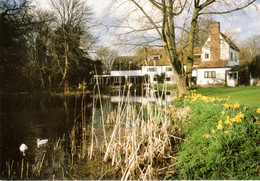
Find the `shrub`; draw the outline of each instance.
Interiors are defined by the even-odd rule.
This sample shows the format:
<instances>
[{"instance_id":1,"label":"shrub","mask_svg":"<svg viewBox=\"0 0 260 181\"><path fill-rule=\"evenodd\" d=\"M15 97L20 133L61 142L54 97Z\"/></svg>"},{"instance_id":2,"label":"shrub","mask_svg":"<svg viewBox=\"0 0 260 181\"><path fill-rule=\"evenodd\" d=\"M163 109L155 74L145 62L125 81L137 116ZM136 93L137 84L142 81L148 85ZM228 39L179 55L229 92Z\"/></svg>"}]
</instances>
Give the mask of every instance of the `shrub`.
<instances>
[{"instance_id":1,"label":"shrub","mask_svg":"<svg viewBox=\"0 0 260 181\"><path fill-rule=\"evenodd\" d=\"M256 109L248 108L243 106L238 103L232 105L228 104L227 100L211 97L204 96L193 91L178 96L175 102L183 102L183 104L190 106L191 114L186 123L186 128L184 133L186 141L180 148L178 155L177 178L180 179L259 179L259 170L260 146L259 127L260 108Z\"/></svg>"}]
</instances>

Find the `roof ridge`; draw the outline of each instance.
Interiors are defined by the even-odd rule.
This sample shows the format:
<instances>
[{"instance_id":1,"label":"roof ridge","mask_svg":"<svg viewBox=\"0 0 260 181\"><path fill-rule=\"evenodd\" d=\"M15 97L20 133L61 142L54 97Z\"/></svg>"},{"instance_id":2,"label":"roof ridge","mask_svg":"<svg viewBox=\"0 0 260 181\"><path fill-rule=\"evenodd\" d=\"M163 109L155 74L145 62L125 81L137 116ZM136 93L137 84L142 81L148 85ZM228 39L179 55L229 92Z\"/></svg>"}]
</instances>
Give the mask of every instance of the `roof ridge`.
<instances>
[{"instance_id":1,"label":"roof ridge","mask_svg":"<svg viewBox=\"0 0 260 181\"><path fill-rule=\"evenodd\" d=\"M240 51L238 47L236 45L228 36L221 32L220 33L220 34L227 43L235 50Z\"/></svg>"}]
</instances>

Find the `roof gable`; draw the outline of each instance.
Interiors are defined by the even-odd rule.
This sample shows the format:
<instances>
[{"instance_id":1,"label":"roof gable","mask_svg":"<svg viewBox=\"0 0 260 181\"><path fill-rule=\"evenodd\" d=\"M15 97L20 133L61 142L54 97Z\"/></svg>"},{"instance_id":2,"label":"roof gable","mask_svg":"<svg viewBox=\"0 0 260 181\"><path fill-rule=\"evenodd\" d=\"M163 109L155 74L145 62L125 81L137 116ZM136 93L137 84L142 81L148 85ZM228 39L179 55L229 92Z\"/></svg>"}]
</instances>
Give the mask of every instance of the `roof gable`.
<instances>
[{"instance_id":1,"label":"roof gable","mask_svg":"<svg viewBox=\"0 0 260 181\"><path fill-rule=\"evenodd\" d=\"M231 48L237 51L241 51L239 49L235 44L235 43L230 40L225 34L221 33L220 34L223 38L229 45Z\"/></svg>"}]
</instances>

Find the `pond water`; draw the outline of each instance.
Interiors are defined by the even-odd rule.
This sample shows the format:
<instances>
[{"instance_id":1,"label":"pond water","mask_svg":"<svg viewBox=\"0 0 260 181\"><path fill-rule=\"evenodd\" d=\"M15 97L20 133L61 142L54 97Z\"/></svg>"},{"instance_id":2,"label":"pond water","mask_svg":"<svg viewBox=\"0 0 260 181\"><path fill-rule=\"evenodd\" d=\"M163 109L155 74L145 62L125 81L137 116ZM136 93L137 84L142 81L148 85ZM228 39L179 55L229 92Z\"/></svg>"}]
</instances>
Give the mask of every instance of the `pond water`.
<instances>
[{"instance_id":1,"label":"pond water","mask_svg":"<svg viewBox=\"0 0 260 181\"><path fill-rule=\"evenodd\" d=\"M1 173L6 167L6 162L13 160L18 163L24 158L19 150L19 146L24 143L28 146L28 150L26 152L26 161L33 163L39 151L36 146L36 142L37 138L44 139L49 139L49 144L52 146L57 139L69 134L73 126L75 118L80 114L81 106L81 96L53 96L34 94L22 94L20 95L2 95L0 101L1 105L0 110L1 121L0 126L0 151ZM119 100L124 102L124 98L119 97L118 93L114 92L107 94L103 94L102 99L102 106L105 116L115 108ZM92 117L93 100L91 95L87 95L85 99L86 101L86 124L90 126ZM151 93L150 98L143 99L140 92L133 91L132 101L141 104L145 104L149 101L157 101L155 98L156 93ZM98 137L102 137L102 128L100 117L100 105L97 105L96 109L95 118L96 133L101 135L97 135ZM92 176L94 175L82 175L76 179L97 179L101 177L102 173L101 171L100 175ZM175 91L166 93L166 99L175 95ZM93 166L102 162L100 159L97 163L92 162ZM88 167L84 166L85 169L91 167L88 162ZM116 179L114 178L103 177L106 179ZM41 179L49 179L49 177L44 178L38 177ZM96 174L95 169L93 167L93 173ZM50 148L46 147L45 150ZM5 175L2 172L1 175Z\"/></svg>"}]
</instances>

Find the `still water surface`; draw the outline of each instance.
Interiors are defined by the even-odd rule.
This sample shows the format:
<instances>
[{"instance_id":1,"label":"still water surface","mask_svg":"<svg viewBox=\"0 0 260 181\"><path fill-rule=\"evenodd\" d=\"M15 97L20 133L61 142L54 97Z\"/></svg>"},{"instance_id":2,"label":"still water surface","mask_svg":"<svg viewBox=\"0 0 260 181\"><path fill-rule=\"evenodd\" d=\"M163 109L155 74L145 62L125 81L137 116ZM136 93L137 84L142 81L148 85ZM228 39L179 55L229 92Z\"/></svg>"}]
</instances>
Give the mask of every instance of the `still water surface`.
<instances>
[{"instance_id":1,"label":"still water surface","mask_svg":"<svg viewBox=\"0 0 260 181\"><path fill-rule=\"evenodd\" d=\"M36 143L37 138L44 139L49 139L49 144L51 144L59 137L63 137L64 134L68 134L72 130L74 119L80 114L81 104L81 97L73 96L53 96L34 94L25 94L21 95L1 95L1 101L0 114L1 118L0 147L1 154L0 159L2 171L5 167L6 161L13 160L17 162L21 160L23 156L19 150L19 146L24 143L28 146L28 150L26 153L27 161L33 163L37 152ZM119 100L123 101L125 100L120 98L116 92L102 97L102 105L105 116L115 108ZM90 124L92 111L92 99L90 95L86 97L87 103L86 118L87 124ZM145 104L149 101L156 101L153 96L147 99L134 95L131 101L141 104ZM100 107L98 104L95 115L95 124L101 128L100 117ZM168 93L168 97L172 97L174 93ZM102 134L102 131L98 130L97 131ZM94 176L89 178L95 178Z\"/></svg>"}]
</instances>

